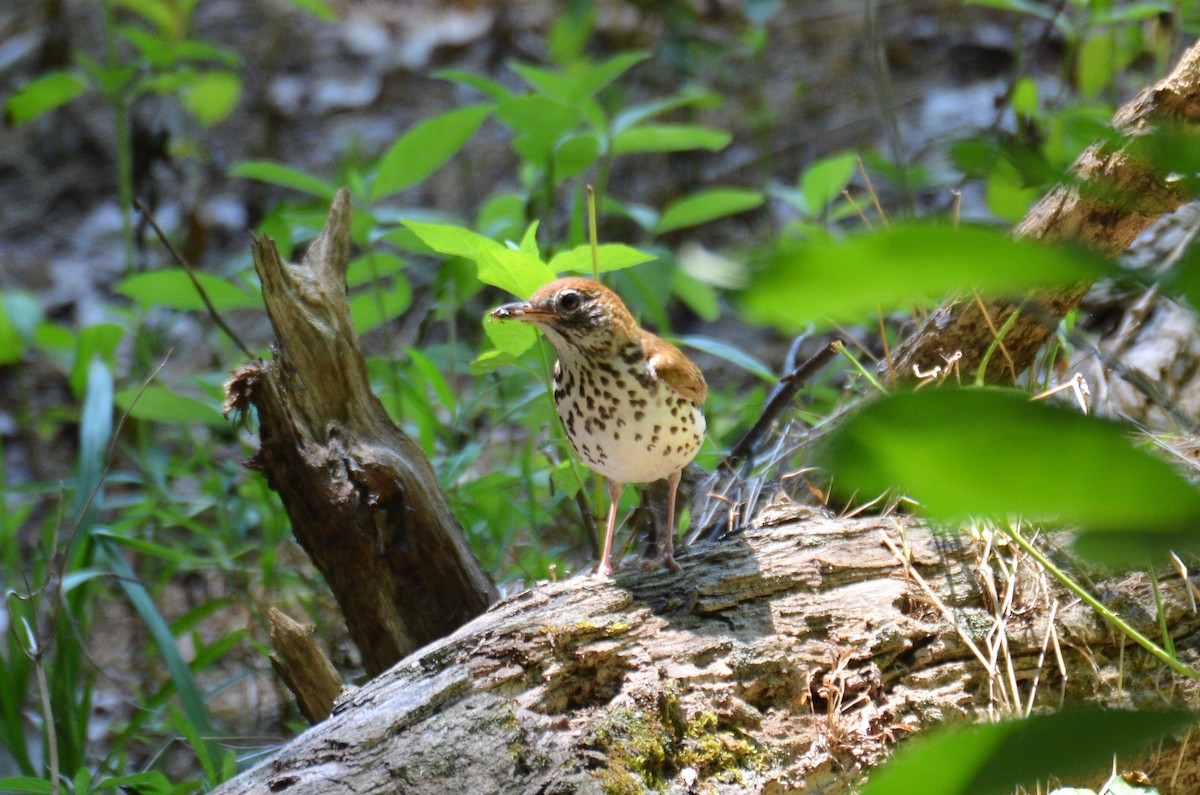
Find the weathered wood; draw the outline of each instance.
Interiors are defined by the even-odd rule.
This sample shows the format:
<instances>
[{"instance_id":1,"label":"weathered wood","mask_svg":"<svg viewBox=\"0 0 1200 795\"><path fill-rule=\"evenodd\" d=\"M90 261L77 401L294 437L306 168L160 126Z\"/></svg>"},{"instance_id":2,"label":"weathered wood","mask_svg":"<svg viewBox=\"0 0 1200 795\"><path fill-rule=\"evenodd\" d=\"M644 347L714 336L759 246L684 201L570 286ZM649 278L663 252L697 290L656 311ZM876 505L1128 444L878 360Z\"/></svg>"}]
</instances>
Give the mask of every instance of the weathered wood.
<instances>
[{"instance_id":1,"label":"weathered wood","mask_svg":"<svg viewBox=\"0 0 1200 795\"><path fill-rule=\"evenodd\" d=\"M1144 91L1116 112L1111 122L1121 145L1098 141L1082 153L1072 167L1070 178L1045 195L1018 225L1014 234L1053 243L1074 240L1104 255L1115 256L1158 217L1176 209L1192 197L1173 183L1169 176L1131 154L1131 145L1161 124L1194 125L1200 122L1200 41L1187 51L1171 75ZM986 376L990 382L1011 381L1029 365L1066 313L1076 306L1087 291L1087 285L1057 293L1039 295L1024 307L1014 301L978 301L969 298L950 301L932 312L920 329L897 349L892 367L903 378L911 377L915 365L925 372L944 363L944 357L961 351L960 371L973 374L1012 312L1021 312L1003 335L1003 350L989 359Z\"/></svg>"},{"instance_id":2,"label":"weathered wood","mask_svg":"<svg viewBox=\"0 0 1200 795\"><path fill-rule=\"evenodd\" d=\"M397 427L372 391L349 312L345 278L350 256L350 195L343 189L337 193L325 228L299 264L284 263L270 238L257 239L252 250L266 305L279 345L272 360L251 362L238 369L227 386L226 411L256 408L262 445L250 465L262 471L282 499L297 538L334 592L367 672L377 674L413 650L453 631L497 599L496 588L470 549L437 484L435 474L419 445Z\"/></svg>"},{"instance_id":3,"label":"weathered wood","mask_svg":"<svg viewBox=\"0 0 1200 795\"><path fill-rule=\"evenodd\" d=\"M415 653L339 706L333 718L301 735L272 758L216 790L223 795L335 793L563 793L636 792L673 783L678 793L694 777L697 792L842 793L901 736L938 724L1026 708L1071 702L1155 704L1172 688L1167 675L1130 643L1127 647L1085 606L1072 599L1015 549L981 542L965 535L940 535L890 518L837 519L786 506L766 512L753 530L726 543L698 545L680 559L684 572L621 570L611 579L587 577L538 586L501 602L453 635ZM1133 575L1097 585L1145 632L1155 633L1153 600L1146 577ZM1200 640L1200 619L1190 608L1180 579L1162 582L1167 619L1178 645L1193 656ZM1189 753L1173 790L1155 780L1165 794L1195 792L1200 763ZM1057 673L1059 654L1067 676Z\"/></svg>"},{"instance_id":4,"label":"weathered wood","mask_svg":"<svg viewBox=\"0 0 1200 795\"><path fill-rule=\"evenodd\" d=\"M273 606L268 611L271 644L275 652L270 658L273 667L296 698L301 712L311 725L328 718L343 687L341 679L332 663L316 639L314 626L297 622Z\"/></svg>"}]
</instances>

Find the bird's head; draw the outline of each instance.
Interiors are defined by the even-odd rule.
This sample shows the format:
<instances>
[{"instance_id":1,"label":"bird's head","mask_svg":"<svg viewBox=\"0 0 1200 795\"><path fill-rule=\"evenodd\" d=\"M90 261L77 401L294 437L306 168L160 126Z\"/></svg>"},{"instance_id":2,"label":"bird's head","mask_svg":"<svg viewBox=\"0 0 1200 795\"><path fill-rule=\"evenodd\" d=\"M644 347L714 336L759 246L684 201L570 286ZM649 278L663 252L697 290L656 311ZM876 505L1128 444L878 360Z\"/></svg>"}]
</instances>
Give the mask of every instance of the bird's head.
<instances>
[{"instance_id":1,"label":"bird's head","mask_svg":"<svg viewBox=\"0 0 1200 795\"><path fill-rule=\"evenodd\" d=\"M541 327L560 353L564 353L564 345L578 349L614 348L635 337L636 326L630 313L619 297L609 289L592 280L579 277L568 277L546 284L535 292L527 302L510 303L493 310L491 317L500 320L517 320Z\"/></svg>"}]
</instances>

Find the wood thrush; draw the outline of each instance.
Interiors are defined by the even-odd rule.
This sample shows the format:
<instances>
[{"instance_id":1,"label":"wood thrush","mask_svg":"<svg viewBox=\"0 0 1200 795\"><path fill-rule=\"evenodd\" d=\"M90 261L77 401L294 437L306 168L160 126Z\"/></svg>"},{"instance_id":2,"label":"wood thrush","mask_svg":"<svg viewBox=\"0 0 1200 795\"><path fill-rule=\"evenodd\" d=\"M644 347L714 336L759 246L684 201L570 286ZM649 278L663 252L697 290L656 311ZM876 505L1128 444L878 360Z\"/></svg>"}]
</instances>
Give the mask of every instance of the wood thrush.
<instances>
[{"instance_id":1,"label":"wood thrush","mask_svg":"<svg viewBox=\"0 0 1200 795\"><path fill-rule=\"evenodd\" d=\"M559 355L553 374L553 394L558 414L574 449L589 468L606 478L611 501L602 558L596 573L604 576L612 571L610 560L619 499L625 484L669 479L668 523L660 557L645 565L664 564L678 572L673 553L675 499L681 472L695 457L703 441L706 425L700 407L706 399L707 386L700 369L676 347L639 327L621 299L608 288L587 278L569 277L544 285L527 302L507 304L491 312L494 319L523 321L542 329Z\"/></svg>"}]
</instances>

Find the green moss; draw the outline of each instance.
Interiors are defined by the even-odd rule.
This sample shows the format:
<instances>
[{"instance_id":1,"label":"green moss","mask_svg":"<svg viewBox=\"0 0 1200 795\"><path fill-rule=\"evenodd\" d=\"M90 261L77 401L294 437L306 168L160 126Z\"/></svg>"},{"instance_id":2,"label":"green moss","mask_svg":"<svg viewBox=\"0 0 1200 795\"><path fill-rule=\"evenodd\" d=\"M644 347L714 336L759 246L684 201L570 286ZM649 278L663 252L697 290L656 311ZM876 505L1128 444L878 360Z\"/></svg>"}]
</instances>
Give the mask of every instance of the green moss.
<instances>
[{"instance_id":1,"label":"green moss","mask_svg":"<svg viewBox=\"0 0 1200 795\"><path fill-rule=\"evenodd\" d=\"M633 708L617 708L594 724L588 744L604 753L608 762L607 769L597 773L605 792L614 795L664 789L684 767L692 767L704 778L741 782L742 770L759 768L766 763L766 753L735 727L722 725L719 715L709 709L688 716L680 700L677 687L672 682L658 691L637 697Z\"/></svg>"}]
</instances>

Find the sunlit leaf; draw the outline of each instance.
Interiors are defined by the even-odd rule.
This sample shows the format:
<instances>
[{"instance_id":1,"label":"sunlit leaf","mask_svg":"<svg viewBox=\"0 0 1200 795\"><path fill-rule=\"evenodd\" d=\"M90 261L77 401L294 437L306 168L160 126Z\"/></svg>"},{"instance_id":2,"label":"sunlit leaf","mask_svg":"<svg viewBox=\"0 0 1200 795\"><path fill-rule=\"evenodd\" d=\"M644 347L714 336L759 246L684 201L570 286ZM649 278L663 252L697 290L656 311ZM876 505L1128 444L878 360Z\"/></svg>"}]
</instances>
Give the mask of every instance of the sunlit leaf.
<instances>
[{"instance_id":1,"label":"sunlit leaf","mask_svg":"<svg viewBox=\"0 0 1200 795\"><path fill-rule=\"evenodd\" d=\"M226 118L236 105L241 93L242 84L238 74L226 71L207 71L196 74L183 88L182 97L185 105L202 125L210 126Z\"/></svg>"},{"instance_id":2,"label":"sunlit leaf","mask_svg":"<svg viewBox=\"0 0 1200 795\"><path fill-rule=\"evenodd\" d=\"M598 272L605 272L624 269L655 260L655 256L622 244L604 244L597 247ZM590 244L585 244L557 254L550 260L549 267L556 273L575 273L590 274L594 271Z\"/></svg>"},{"instance_id":3,"label":"sunlit leaf","mask_svg":"<svg viewBox=\"0 0 1200 795\"><path fill-rule=\"evenodd\" d=\"M456 256L474 260L478 260L480 249L488 247L499 247L499 244L470 230L452 225L403 220L402 225L417 236L421 242L437 253L449 256Z\"/></svg>"},{"instance_id":4,"label":"sunlit leaf","mask_svg":"<svg viewBox=\"0 0 1200 795\"><path fill-rule=\"evenodd\" d=\"M87 86L87 81L75 73L62 71L48 73L30 82L10 95L5 104L6 116L14 125L19 126L69 102L83 92Z\"/></svg>"},{"instance_id":5,"label":"sunlit leaf","mask_svg":"<svg viewBox=\"0 0 1200 795\"><path fill-rule=\"evenodd\" d=\"M553 270L539 259L525 252L497 246L481 248L477 262L479 277L484 283L500 288L522 299L526 299L540 286L554 280L555 274Z\"/></svg>"},{"instance_id":6,"label":"sunlit leaf","mask_svg":"<svg viewBox=\"0 0 1200 795\"><path fill-rule=\"evenodd\" d=\"M506 356L512 361L531 348L536 344L538 333L533 327L521 322L504 322L495 320L487 316L484 320L484 330L486 335L495 347L497 352Z\"/></svg>"},{"instance_id":7,"label":"sunlit leaf","mask_svg":"<svg viewBox=\"0 0 1200 795\"><path fill-rule=\"evenodd\" d=\"M809 322L821 320L856 321L867 315L941 298L957 290L977 290L984 295L1021 295L1025 290L1085 283L1115 271L1101 259L1071 247L1053 247L1033 241L1016 240L997 229L965 226L960 228L909 225L858 235L844 241L822 240L786 244L766 260L766 267L754 277L744 296L744 306L753 318L788 331L798 331Z\"/></svg>"},{"instance_id":8,"label":"sunlit leaf","mask_svg":"<svg viewBox=\"0 0 1200 795\"><path fill-rule=\"evenodd\" d=\"M372 201L399 192L420 182L443 165L467 143L494 108L490 103L456 109L424 120L415 125L396 141L380 159L371 193Z\"/></svg>"},{"instance_id":9,"label":"sunlit leaf","mask_svg":"<svg viewBox=\"0 0 1200 795\"><path fill-rule=\"evenodd\" d=\"M750 210L762 205L765 200L764 195L757 191L733 188L714 188L692 194L669 205L663 212L654 229L655 233L661 234L698 225L720 218Z\"/></svg>"},{"instance_id":10,"label":"sunlit leaf","mask_svg":"<svg viewBox=\"0 0 1200 795\"><path fill-rule=\"evenodd\" d=\"M809 213L813 217L817 217L831 201L839 197L849 184L854 175L857 165L856 155L851 151L819 160L807 168L801 177L799 186Z\"/></svg>"},{"instance_id":11,"label":"sunlit leaf","mask_svg":"<svg viewBox=\"0 0 1200 795\"><path fill-rule=\"evenodd\" d=\"M829 436L821 456L839 491L868 499L895 487L918 502L928 515L949 521L978 517L1013 517L1062 523L1094 535L1085 551L1103 562L1120 563L1120 550L1129 550L1129 535L1136 536L1138 559L1170 551L1200 550L1200 493L1166 461L1132 444L1128 427L1084 415L1063 406L1031 401L1022 393L1007 390L942 388L897 394L874 400L851 416ZM1119 545L1111 555L1104 545L1108 539Z\"/></svg>"},{"instance_id":12,"label":"sunlit leaf","mask_svg":"<svg viewBox=\"0 0 1200 795\"><path fill-rule=\"evenodd\" d=\"M911 740L900 747L894 757L872 772L861 795L999 795L1049 779L1092 773L1110 766L1115 755L1128 756L1146 748L1152 743L1196 724L1197 714L1182 711L1116 710L1081 708L993 724L943 730Z\"/></svg>"},{"instance_id":13,"label":"sunlit leaf","mask_svg":"<svg viewBox=\"0 0 1200 795\"><path fill-rule=\"evenodd\" d=\"M436 71L432 73L434 77L459 83L474 88L488 96L496 102L501 102L512 98L513 93L497 82L487 79L466 71L449 69Z\"/></svg>"},{"instance_id":14,"label":"sunlit leaf","mask_svg":"<svg viewBox=\"0 0 1200 795\"><path fill-rule=\"evenodd\" d=\"M555 173L556 179L565 180L573 179L583 173L595 163L600 153L600 142L596 135L588 132L568 136L558 143L554 153Z\"/></svg>"}]
</instances>

